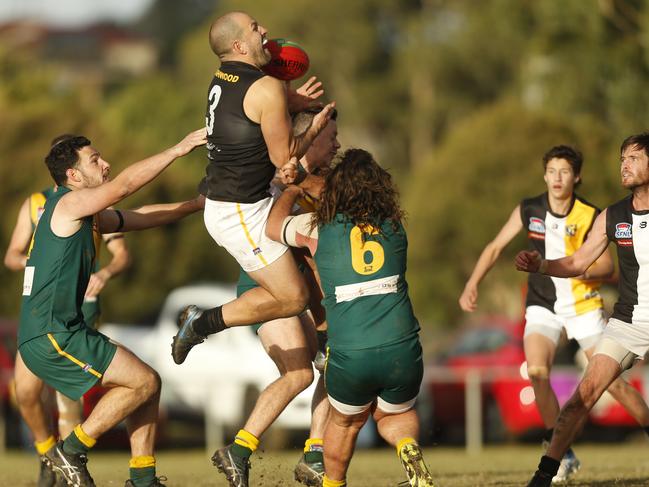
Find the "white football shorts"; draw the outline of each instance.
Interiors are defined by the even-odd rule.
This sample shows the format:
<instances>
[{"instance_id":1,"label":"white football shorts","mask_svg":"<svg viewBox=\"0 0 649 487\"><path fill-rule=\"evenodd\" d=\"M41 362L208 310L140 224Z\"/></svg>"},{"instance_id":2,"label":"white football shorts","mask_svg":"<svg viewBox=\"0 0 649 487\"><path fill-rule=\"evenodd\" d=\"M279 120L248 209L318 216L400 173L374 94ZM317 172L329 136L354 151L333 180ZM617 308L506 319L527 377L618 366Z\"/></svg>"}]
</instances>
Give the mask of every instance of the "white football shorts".
<instances>
[{"instance_id":1,"label":"white football shorts","mask_svg":"<svg viewBox=\"0 0 649 487\"><path fill-rule=\"evenodd\" d=\"M267 220L273 203L273 198L269 197L254 203L238 203L217 201L206 199L204 211L204 220L206 228L211 236L219 246L224 247L237 261L246 272L256 271L269 265L280 257L287 251L288 247L267 237L265 232Z\"/></svg>"},{"instance_id":2,"label":"white football shorts","mask_svg":"<svg viewBox=\"0 0 649 487\"><path fill-rule=\"evenodd\" d=\"M526 337L533 333L538 333L545 336L557 344L561 334L562 328L565 328L568 338L577 340L582 349L586 350L594 346L601 337L606 325L604 313L601 308L587 312L583 314L569 317L560 316L541 306L527 306L525 317L525 327L524 336Z\"/></svg>"}]
</instances>

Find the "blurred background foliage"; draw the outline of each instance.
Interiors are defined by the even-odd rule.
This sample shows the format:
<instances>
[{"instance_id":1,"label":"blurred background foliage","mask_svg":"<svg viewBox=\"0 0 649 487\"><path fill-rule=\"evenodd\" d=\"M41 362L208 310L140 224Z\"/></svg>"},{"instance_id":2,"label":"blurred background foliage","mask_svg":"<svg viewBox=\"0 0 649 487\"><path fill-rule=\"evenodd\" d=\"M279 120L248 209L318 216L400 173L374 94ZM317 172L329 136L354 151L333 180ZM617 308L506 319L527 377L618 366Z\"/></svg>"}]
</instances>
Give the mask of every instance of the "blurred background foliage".
<instances>
[{"instance_id":1,"label":"blurred background foliage","mask_svg":"<svg viewBox=\"0 0 649 487\"><path fill-rule=\"evenodd\" d=\"M619 144L625 136L647 130L649 98L649 7L645 0L485 0L384 0L309 2L170 0L159 0L128 30L150 43L157 55L154 67L134 74L108 68L99 61L59 55L46 44L16 48L0 30L0 141L3 217L0 227L0 243L6 248L19 206L28 194L51 184L42 162L52 137L64 132L85 133L117 172L130 163L172 145L186 133L204 124L205 93L218 62L206 43L209 25L216 16L233 9L247 11L269 30L270 37L287 37L300 43L310 55L312 73L324 82L327 99L336 99L340 111L339 130L343 147L366 147L397 178L409 217L410 259L408 276L418 315L427 326L450 326L461 317L456 301L479 254L522 198L543 192L541 157L548 148L560 143L575 144L585 155L582 196L603 208L622 196L618 173ZM236 264L209 237L198 214L175 225L127 236L134 257L131 269L108 285L103 295L106 321L138 322L152 320L168 290L195 281L236 279ZM205 167L204 151L199 150L177 162L148 187L122 203L122 208L192 197ZM480 311L520 315L524 276L513 271L512 257L525 243L522 236L509 247L481 287ZM0 315L17 316L21 276L1 269Z\"/></svg>"}]
</instances>

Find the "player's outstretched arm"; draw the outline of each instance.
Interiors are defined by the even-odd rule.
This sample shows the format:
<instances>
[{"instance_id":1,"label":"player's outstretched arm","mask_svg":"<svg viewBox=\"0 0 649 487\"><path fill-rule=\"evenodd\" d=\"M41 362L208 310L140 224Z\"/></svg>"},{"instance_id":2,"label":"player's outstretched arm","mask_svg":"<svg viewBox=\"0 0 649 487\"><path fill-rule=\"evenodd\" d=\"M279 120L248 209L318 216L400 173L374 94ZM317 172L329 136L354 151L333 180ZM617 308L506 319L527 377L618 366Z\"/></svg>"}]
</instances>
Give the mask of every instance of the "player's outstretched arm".
<instances>
[{"instance_id":1,"label":"player's outstretched arm","mask_svg":"<svg viewBox=\"0 0 649 487\"><path fill-rule=\"evenodd\" d=\"M117 231L123 232L147 229L175 222L191 214L204 208L205 197L201 195L191 200L173 203L147 205L136 209L128 210L116 210L110 209L100 212L98 216L99 222L99 231L102 233L113 233Z\"/></svg>"},{"instance_id":2,"label":"player's outstretched arm","mask_svg":"<svg viewBox=\"0 0 649 487\"><path fill-rule=\"evenodd\" d=\"M517 269L521 271L533 273L536 272L556 277L575 277L583 274L604 252L607 248L609 242L606 233L606 209L596 218L588 238L578 250L574 254L560 259L550 260L542 259L538 252L523 251L516 256L515 263Z\"/></svg>"},{"instance_id":3,"label":"player's outstretched arm","mask_svg":"<svg viewBox=\"0 0 649 487\"><path fill-rule=\"evenodd\" d=\"M196 147L206 143L206 129L202 128L190 133L174 146L160 153L130 165L112 180L97 187L73 191L62 197L54 212L52 224L53 230L57 219L66 220L78 220L86 216L93 215L111 206L137 191L156 177L176 159L189 153ZM54 232L62 236L59 232Z\"/></svg>"},{"instance_id":4,"label":"player's outstretched arm","mask_svg":"<svg viewBox=\"0 0 649 487\"><path fill-rule=\"evenodd\" d=\"M460 307L467 312L472 312L477 309L478 289L479 284L493 266L503 250L522 228L522 224L520 214L520 206L517 206L511 214L508 220L493 240L486 245L479 258L471 274L459 299Z\"/></svg>"},{"instance_id":5,"label":"player's outstretched arm","mask_svg":"<svg viewBox=\"0 0 649 487\"><path fill-rule=\"evenodd\" d=\"M29 197L23 203L20 208L15 226L4 259L4 263L7 268L13 271L20 271L24 269L27 261L27 251L32 235L32 230L31 221L29 213Z\"/></svg>"}]
</instances>

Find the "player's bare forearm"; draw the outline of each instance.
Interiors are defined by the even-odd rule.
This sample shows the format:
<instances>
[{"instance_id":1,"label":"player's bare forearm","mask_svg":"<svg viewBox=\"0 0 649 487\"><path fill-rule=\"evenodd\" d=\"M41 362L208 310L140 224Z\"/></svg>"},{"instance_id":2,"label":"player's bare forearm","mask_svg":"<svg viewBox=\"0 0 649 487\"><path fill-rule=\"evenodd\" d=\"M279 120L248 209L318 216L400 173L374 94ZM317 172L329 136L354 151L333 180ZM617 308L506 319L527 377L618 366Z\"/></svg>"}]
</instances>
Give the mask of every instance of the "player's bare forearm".
<instances>
[{"instance_id":1,"label":"player's bare forearm","mask_svg":"<svg viewBox=\"0 0 649 487\"><path fill-rule=\"evenodd\" d=\"M203 208L201 197L196 199L175 203L147 205L133 210L121 210L123 225L119 228L119 218L115 210L106 210L100 214L100 231L103 233L111 233L117 231L123 232L147 229L175 222Z\"/></svg>"},{"instance_id":2,"label":"player's bare forearm","mask_svg":"<svg viewBox=\"0 0 649 487\"><path fill-rule=\"evenodd\" d=\"M565 278L578 276L585 271L590 263L575 259L573 255L559 259L549 260L543 259L538 251L520 251L515 258L515 265L517 270L530 273L539 273L552 276Z\"/></svg>"},{"instance_id":3,"label":"player's bare forearm","mask_svg":"<svg viewBox=\"0 0 649 487\"><path fill-rule=\"evenodd\" d=\"M314 140L318 135L326 126L332 114L335 107L335 101L327 105L315 116L309 129L301 136L291 138L289 147L290 157L296 157L298 160L302 158Z\"/></svg>"},{"instance_id":4,"label":"player's bare forearm","mask_svg":"<svg viewBox=\"0 0 649 487\"><path fill-rule=\"evenodd\" d=\"M4 263L7 268L13 271L21 271L25 268L27 260L27 252L33 233L31 220L29 213L30 201L28 197L22 204L18 214L16 222L4 259Z\"/></svg>"},{"instance_id":5,"label":"player's bare forearm","mask_svg":"<svg viewBox=\"0 0 649 487\"><path fill-rule=\"evenodd\" d=\"M585 272L577 278L584 280L588 280L601 281L610 279L614 274L615 268L611 254L607 246L606 250L601 255L593 264L589 266Z\"/></svg>"},{"instance_id":6,"label":"player's bare forearm","mask_svg":"<svg viewBox=\"0 0 649 487\"><path fill-rule=\"evenodd\" d=\"M5 255L4 259L4 263L6 267L10 270L15 272L24 270L27 260L27 255L19 251L12 249L8 249Z\"/></svg>"},{"instance_id":7,"label":"player's bare forearm","mask_svg":"<svg viewBox=\"0 0 649 487\"><path fill-rule=\"evenodd\" d=\"M111 261L99 271L104 271L108 273L110 277L116 276L126 270L130 266L131 260L129 251L123 236L110 241L107 245L109 251L112 255Z\"/></svg>"},{"instance_id":8,"label":"player's bare forearm","mask_svg":"<svg viewBox=\"0 0 649 487\"><path fill-rule=\"evenodd\" d=\"M545 264L541 263L540 266L540 271L545 274L556 277L576 277L584 273L588 267L588 263L576 261L573 256L570 256L559 259L545 260Z\"/></svg>"},{"instance_id":9,"label":"player's bare forearm","mask_svg":"<svg viewBox=\"0 0 649 487\"><path fill-rule=\"evenodd\" d=\"M270 238L277 241L281 241L281 231L284 220L290 215L293 207L297 199L302 193L302 189L296 186L288 186L279 198L274 204L269 215L266 227L266 235Z\"/></svg>"},{"instance_id":10,"label":"player's bare forearm","mask_svg":"<svg viewBox=\"0 0 649 487\"><path fill-rule=\"evenodd\" d=\"M490 242L484 249L480 256L468 281L467 282L477 287L493 266L501 254L502 248L497 247L493 242Z\"/></svg>"}]
</instances>

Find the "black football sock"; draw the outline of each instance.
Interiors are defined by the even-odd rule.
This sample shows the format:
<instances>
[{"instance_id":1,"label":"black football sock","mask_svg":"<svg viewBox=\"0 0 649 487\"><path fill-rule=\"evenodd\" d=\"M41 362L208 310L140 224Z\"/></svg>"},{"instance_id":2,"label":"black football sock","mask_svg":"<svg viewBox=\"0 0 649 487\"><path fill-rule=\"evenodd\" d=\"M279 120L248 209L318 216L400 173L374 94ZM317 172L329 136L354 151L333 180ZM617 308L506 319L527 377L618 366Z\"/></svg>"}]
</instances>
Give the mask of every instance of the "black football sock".
<instances>
[{"instance_id":1,"label":"black football sock","mask_svg":"<svg viewBox=\"0 0 649 487\"><path fill-rule=\"evenodd\" d=\"M550 476L554 477L557 473L561 462L546 455L543 455L538 466L538 470L549 475Z\"/></svg>"},{"instance_id":2,"label":"black football sock","mask_svg":"<svg viewBox=\"0 0 649 487\"><path fill-rule=\"evenodd\" d=\"M223 320L222 309L222 305L214 308L203 311L202 315L193 321L193 330L197 333L205 336L223 331L227 327Z\"/></svg>"}]
</instances>

